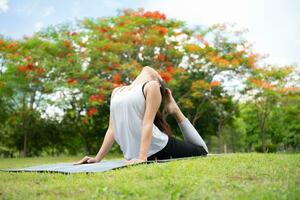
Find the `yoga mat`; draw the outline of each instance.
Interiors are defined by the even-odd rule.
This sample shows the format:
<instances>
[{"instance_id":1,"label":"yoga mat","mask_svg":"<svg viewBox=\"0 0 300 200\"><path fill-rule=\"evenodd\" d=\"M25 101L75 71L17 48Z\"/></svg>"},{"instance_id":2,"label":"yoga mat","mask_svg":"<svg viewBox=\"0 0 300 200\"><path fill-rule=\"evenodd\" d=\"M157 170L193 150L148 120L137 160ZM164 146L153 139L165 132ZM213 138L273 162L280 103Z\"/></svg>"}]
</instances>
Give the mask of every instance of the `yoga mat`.
<instances>
[{"instance_id":1,"label":"yoga mat","mask_svg":"<svg viewBox=\"0 0 300 200\"><path fill-rule=\"evenodd\" d=\"M48 164L42 165L23 168L9 169L0 169L0 171L11 172L52 172L68 174L75 173L86 173L103 172L105 171L127 167L128 165L126 165L124 159L120 159L116 160L102 160L101 162L97 163L84 164L78 165L74 165L74 163L64 163ZM132 165L137 165L145 163L149 164L150 163L161 163L168 162L176 160L186 159L197 158L195 157L190 157L186 158L181 158L171 159L161 160L149 161L137 164Z\"/></svg>"},{"instance_id":2,"label":"yoga mat","mask_svg":"<svg viewBox=\"0 0 300 200\"><path fill-rule=\"evenodd\" d=\"M83 164L79 165L74 165L74 163L64 163L48 164L29 167L24 168L8 169L0 169L0 171L15 172L47 172L68 173L73 173L94 172L101 172L126 166L123 160L103 160L102 162L96 163Z\"/></svg>"}]
</instances>

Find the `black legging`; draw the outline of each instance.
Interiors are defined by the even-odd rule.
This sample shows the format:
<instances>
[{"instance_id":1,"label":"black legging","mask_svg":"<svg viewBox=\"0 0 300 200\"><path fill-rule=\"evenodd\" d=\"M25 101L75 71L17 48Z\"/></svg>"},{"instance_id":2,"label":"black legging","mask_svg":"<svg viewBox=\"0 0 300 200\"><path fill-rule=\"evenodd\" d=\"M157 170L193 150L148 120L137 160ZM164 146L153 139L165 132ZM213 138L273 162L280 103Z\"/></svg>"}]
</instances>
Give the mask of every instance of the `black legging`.
<instances>
[{"instance_id":1,"label":"black legging","mask_svg":"<svg viewBox=\"0 0 300 200\"><path fill-rule=\"evenodd\" d=\"M196 156L203 156L207 155L207 151L201 146L197 146L188 142L177 139L173 137L169 137L167 145L161 150L158 152L148 157L147 160L158 160L174 158L178 158Z\"/></svg>"}]
</instances>

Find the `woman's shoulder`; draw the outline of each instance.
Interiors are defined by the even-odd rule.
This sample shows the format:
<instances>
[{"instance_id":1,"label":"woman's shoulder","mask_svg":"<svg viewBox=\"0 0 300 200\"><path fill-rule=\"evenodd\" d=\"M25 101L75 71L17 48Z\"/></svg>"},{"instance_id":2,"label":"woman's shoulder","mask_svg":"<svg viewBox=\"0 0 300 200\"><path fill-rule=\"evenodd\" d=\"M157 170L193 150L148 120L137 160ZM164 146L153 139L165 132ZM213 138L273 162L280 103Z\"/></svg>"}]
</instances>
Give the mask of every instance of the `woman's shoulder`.
<instances>
[{"instance_id":1,"label":"woman's shoulder","mask_svg":"<svg viewBox=\"0 0 300 200\"><path fill-rule=\"evenodd\" d=\"M160 90L160 83L158 81L154 80L149 80L151 81L147 81L145 84L144 89L145 96L147 96L147 92L151 91L152 92L159 92Z\"/></svg>"},{"instance_id":2,"label":"woman's shoulder","mask_svg":"<svg viewBox=\"0 0 300 200\"><path fill-rule=\"evenodd\" d=\"M145 84L145 88L147 84L149 88L149 85L151 87L155 87L159 86L160 88L160 84L158 80L151 80L147 81L143 84Z\"/></svg>"},{"instance_id":3,"label":"woman's shoulder","mask_svg":"<svg viewBox=\"0 0 300 200\"><path fill-rule=\"evenodd\" d=\"M118 87L117 87L112 90L111 97L112 98L115 93L121 88L124 86L120 86Z\"/></svg>"}]
</instances>

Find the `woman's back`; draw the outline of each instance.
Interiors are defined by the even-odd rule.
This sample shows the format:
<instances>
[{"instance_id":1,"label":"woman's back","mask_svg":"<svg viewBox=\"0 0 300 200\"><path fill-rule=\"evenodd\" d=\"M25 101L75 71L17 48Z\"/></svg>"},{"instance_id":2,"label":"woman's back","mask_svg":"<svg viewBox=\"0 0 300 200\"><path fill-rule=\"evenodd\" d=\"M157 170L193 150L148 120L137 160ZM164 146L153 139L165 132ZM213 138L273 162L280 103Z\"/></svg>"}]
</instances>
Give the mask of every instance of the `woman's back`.
<instances>
[{"instance_id":1,"label":"woman's back","mask_svg":"<svg viewBox=\"0 0 300 200\"><path fill-rule=\"evenodd\" d=\"M142 90L143 86L146 82L136 86L129 90L122 88L118 88L111 99L110 110L114 122L115 138L116 142L119 144L124 156L128 160L139 156L141 136L142 134L142 126L146 105L145 106L146 101ZM151 144L148 151L148 157L154 154L159 151L166 146L168 141L168 137L166 134L159 130L157 126L153 123L153 133L152 137Z\"/></svg>"}]
</instances>

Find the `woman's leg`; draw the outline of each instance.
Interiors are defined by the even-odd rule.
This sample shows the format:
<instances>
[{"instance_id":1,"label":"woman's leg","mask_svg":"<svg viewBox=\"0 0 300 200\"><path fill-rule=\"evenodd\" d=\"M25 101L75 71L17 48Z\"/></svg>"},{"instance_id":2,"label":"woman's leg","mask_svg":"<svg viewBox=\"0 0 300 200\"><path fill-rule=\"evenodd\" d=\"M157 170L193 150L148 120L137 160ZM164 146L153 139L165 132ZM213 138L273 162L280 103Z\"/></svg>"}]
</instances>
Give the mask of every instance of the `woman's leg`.
<instances>
[{"instance_id":1,"label":"woman's leg","mask_svg":"<svg viewBox=\"0 0 300 200\"><path fill-rule=\"evenodd\" d=\"M173 115L177 122L184 137L184 140L187 142L200 147L203 147L208 154L208 149L204 141L200 135L194 127L190 122L189 119L184 116L172 95L172 91L168 88L166 90L166 102L165 111L168 113Z\"/></svg>"},{"instance_id":2,"label":"woman's leg","mask_svg":"<svg viewBox=\"0 0 300 200\"><path fill-rule=\"evenodd\" d=\"M197 156L203 156L207 155L207 153L205 149L201 146L197 146L191 143L181 140L177 139L174 137L169 137L169 139L167 145L160 151L148 157L147 160L161 160L175 158L179 158Z\"/></svg>"},{"instance_id":3,"label":"woman's leg","mask_svg":"<svg viewBox=\"0 0 300 200\"><path fill-rule=\"evenodd\" d=\"M173 115L177 122L184 137L184 141L177 139L173 137L169 137L167 145L160 151L153 155L147 158L149 160L162 159L177 158L195 156L208 155L208 149L204 141L200 135L194 127L190 122L188 118L186 118L175 101L172 95L171 90L167 88L167 103L165 111Z\"/></svg>"},{"instance_id":4,"label":"woman's leg","mask_svg":"<svg viewBox=\"0 0 300 200\"><path fill-rule=\"evenodd\" d=\"M203 147L208 154L208 149L205 142L204 141L198 132L191 123L188 118L186 118L179 108L179 106L173 114L173 115L177 122L183 135L185 141L195 145L198 146Z\"/></svg>"}]
</instances>

